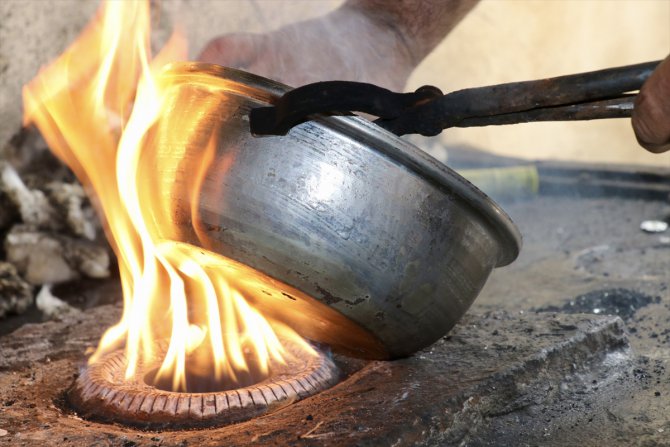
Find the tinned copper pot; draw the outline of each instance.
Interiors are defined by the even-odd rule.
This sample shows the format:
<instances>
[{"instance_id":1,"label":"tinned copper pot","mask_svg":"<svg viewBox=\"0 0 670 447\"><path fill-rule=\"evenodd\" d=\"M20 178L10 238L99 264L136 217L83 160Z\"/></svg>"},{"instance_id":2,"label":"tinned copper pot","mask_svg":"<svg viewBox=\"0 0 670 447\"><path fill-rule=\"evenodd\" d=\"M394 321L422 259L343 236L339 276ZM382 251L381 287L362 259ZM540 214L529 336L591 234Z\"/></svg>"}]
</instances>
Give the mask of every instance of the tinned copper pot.
<instances>
[{"instance_id":1,"label":"tinned copper pot","mask_svg":"<svg viewBox=\"0 0 670 447\"><path fill-rule=\"evenodd\" d=\"M169 203L167 209L146 211L162 240L202 247L202 253L223 255L221 263L203 260L211 269L227 270L231 279L265 314L288 323L305 336L351 354L371 358L403 357L427 346L448 332L471 305L494 267L507 265L517 257L521 244L520 232L501 208L472 184L416 147L360 117L317 117L292 129L286 136L251 136L249 129L249 110L270 104L290 87L248 73L208 64L183 63L171 66L162 76L161 85L167 85L164 113L143 142L140 172L149 173L139 179L141 188ZM149 174L158 168L162 175ZM161 224L168 218L174 225Z\"/></svg>"}]
</instances>

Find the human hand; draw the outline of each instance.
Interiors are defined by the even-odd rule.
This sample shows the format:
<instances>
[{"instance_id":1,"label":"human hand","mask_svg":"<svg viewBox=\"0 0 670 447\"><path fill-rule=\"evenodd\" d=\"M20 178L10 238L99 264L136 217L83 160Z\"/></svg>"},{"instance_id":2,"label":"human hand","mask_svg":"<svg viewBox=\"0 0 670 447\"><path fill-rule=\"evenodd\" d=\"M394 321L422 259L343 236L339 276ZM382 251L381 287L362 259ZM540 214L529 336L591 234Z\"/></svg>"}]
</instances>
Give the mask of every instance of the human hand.
<instances>
[{"instance_id":1,"label":"human hand","mask_svg":"<svg viewBox=\"0 0 670 447\"><path fill-rule=\"evenodd\" d=\"M670 56L668 56L652 74L642 87L637 97L633 113L632 123L637 139L641 146L654 153L661 153L670 150Z\"/></svg>"},{"instance_id":2,"label":"human hand","mask_svg":"<svg viewBox=\"0 0 670 447\"><path fill-rule=\"evenodd\" d=\"M372 83L397 91L402 90L415 64L400 35L391 28L347 7L342 7L322 17L292 24L266 34L229 34L214 39L207 44L199 57L201 61L237 68L283 82L294 87L314 82L330 80L347 80Z\"/></svg>"}]
</instances>

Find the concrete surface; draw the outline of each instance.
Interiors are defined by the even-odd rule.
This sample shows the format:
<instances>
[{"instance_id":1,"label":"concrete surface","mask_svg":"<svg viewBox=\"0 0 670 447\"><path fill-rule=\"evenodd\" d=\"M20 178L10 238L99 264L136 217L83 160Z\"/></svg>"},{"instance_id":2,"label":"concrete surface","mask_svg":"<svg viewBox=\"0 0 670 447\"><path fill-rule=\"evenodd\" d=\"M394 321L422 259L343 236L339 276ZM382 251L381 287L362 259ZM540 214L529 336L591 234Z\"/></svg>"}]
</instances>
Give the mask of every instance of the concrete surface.
<instances>
[{"instance_id":1,"label":"concrete surface","mask_svg":"<svg viewBox=\"0 0 670 447\"><path fill-rule=\"evenodd\" d=\"M553 76L659 59L670 53L670 3L666 0L484 0L420 66L409 81L408 89L425 84L437 85L446 91L467 87ZM98 0L5 0L0 3L0 145L17 132L21 120L20 102L21 86L30 80L41 66L63 51L96 10ZM451 129L440 138L449 145L470 145L501 154L531 158L548 158L659 165L670 166L670 154L655 156L639 149L626 119L584 123L542 123L473 129ZM287 23L323 14L340 4L341 0L163 0L158 3L160 20L155 37L157 42L165 38L174 20L184 25L190 44L190 53L193 58L209 39L222 33L243 31L258 32L273 29ZM430 148L430 140L421 145ZM443 151L434 154L443 158Z\"/></svg>"},{"instance_id":2,"label":"concrete surface","mask_svg":"<svg viewBox=\"0 0 670 447\"><path fill-rule=\"evenodd\" d=\"M592 317L580 315L539 316L532 314L521 317L499 312L466 318L449 336L409 359L390 362L361 363L339 358L340 363L350 375L332 389L263 417L232 426L192 431L146 432L83 420L71 413L62 401L62 393L70 384L83 360L82 349L93 344L100 334L100 322L111 323L119 311L106 305L73 319L38 325L28 325L2 340L0 382L0 427L9 431L0 441L0 445L67 445L74 446L107 445L139 446L232 445L452 445L459 442L468 445L494 445L500 437L525 442L533 440L557 445L560 439L577 439L567 425L597 420L592 426L614 426L608 419L608 412L618 412L615 405L619 395L637 392L636 384L628 384L628 377L634 373L635 360L629 348L622 321L617 317ZM522 433L512 428L501 432L491 430L492 425L506 425L510 415L523 418L527 425ZM622 434L615 430L598 436L599 441L621 439ZM636 433L663 423L656 421L634 425ZM563 414L554 406L573 402L575 407ZM606 402L597 401L598 394L607 396ZM645 415L657 416L651 408Z\"/></svg>"},{"instance_id":3,"label":"concrete surface","mask_svg":"<svg viewBox=\"0 0 670 447\"><path fill-rule=\"evenodd\" d=\"M239 445L463 445L472 446L523 445L646 446L667 445L670 428L670 271L670 245L665 234L646 234L639 229L640 220L670 218L668 202L613 198L538 197L504 205L525 234L525 246L517 263L495 271L470 312L451 333L431 347L403 361L366 363L336 357L344 372L344 381L330 390L271 415L233 426L194 432L145 432L78 419L63 406L62 396L83 363L85 350L93 347L102 329L116 320L120 310L106 305L57 322L28 325L0 338L0 428L9 432L0 438L0 445L219 445L224 442ZM96 301L101 293L118 297L118 288L92 288ZM85 287L73 295L88 294ZM592 313L571 315L574 311Z\"/></svg>"}]
</instances>

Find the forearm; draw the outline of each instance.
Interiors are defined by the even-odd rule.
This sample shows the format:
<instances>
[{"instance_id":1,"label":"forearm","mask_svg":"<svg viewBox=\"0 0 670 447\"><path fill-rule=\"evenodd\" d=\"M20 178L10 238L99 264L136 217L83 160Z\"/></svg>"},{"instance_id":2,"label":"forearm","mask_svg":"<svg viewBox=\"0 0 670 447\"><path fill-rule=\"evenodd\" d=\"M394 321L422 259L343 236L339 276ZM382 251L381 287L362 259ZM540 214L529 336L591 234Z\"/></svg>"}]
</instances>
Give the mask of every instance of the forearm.
<instances>
[{"instance_id":1,"label":"forearm","mask_svg":"<svg viewBox=\"0 0 670 447\"><path fill-rule=\"evenodd\" d=\"M364 15L371 20L377 22L378 26L390 29L397 33L404 45L412 62L416 65L428 55L476 4L480 0L347 0L343 8L356 11Z\"/></svg>"}]
</instances>

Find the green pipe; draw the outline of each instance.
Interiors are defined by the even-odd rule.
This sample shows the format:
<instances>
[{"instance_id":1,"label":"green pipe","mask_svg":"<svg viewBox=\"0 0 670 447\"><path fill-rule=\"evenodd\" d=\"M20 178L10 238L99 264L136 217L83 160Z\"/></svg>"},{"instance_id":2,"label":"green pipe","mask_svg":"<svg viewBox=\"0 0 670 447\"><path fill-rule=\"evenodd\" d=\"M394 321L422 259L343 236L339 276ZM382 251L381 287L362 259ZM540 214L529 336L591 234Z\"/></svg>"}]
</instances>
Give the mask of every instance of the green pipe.
<instances>
[{"instance_id":1,"label":"green pipe","mask_svg":"<svg viewBox=\"0 0 670 447\"><path fill-rule=\"evenodd\" d=\"M492 168L476 169L469 169L457 170L457 172L487 194L496 199L511 198L536 195L539 190L539 175L537 166L530 164L528 165Z\"/></svg>"}]
</instances>

